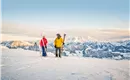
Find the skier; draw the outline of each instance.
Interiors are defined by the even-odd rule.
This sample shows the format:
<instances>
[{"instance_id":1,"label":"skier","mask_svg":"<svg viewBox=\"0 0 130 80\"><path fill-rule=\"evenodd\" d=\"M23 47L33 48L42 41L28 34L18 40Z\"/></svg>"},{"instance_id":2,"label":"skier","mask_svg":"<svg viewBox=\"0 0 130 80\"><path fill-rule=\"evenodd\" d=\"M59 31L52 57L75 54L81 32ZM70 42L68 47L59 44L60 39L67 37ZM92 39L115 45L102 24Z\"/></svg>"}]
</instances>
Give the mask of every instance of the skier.
<instances>
[{"instance_id":1,"label":"skier","mask_svg":"<svg viewBox=\"0 0 130 80\"><path fill-rule=\"evenodd\" d=\"M47 51L47 44L48 42L46 38L45 37L44 35L43 37L40 41L40 46L42 50L42 56L47 56L46 49Z\"/></svg>"},{"instance_id":2,"label":"skier","mask_svg":"<svg viewBox=\"0 0 130 80\"><path fill-rule=\"evenodd\" d=\"M34 50L37 51L38 50L37 47L37 43L35 41L34 46Z\"/></svg>"},{"instance_id":3,"label":"skier","mask_svg":"<svg viewBox=\"0 0 130 80\"><path fill-rule=\"evenodd\" d=\"M57 34L57 37L54 42L54 46L56 50L55 56L58 57L62 58L61 57L61 49L64 44L64 42L60 34ZM58 53L59 51L59 55Z\"/></svg>"}]
</instances>

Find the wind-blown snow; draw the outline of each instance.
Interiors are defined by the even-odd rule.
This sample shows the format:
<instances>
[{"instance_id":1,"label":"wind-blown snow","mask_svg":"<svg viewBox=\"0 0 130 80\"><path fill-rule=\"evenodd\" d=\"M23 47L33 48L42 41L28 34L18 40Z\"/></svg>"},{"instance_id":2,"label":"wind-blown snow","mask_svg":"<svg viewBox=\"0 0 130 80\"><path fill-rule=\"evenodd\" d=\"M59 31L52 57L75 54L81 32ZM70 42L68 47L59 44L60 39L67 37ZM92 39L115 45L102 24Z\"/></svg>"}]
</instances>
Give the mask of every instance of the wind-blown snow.
<instances>
[{"instance_id":1,"label":"wind-blown snow","mask_svg":"<svg viewBox=\"0 0 130 80\"><path fill-rule=\"evenodd\" d=\"M21 49L14 49L2 48L2 62L1 66L2 70L2 80L128 80L130 79L129 74L129 69L130 71L129 64L130 60L115 60L103 59L89 58L73 57L69 57L55 58L53 53L47 53L48 55L48 57L41 57L39 52L23 50Z\"/></svg>"}]
</instances>

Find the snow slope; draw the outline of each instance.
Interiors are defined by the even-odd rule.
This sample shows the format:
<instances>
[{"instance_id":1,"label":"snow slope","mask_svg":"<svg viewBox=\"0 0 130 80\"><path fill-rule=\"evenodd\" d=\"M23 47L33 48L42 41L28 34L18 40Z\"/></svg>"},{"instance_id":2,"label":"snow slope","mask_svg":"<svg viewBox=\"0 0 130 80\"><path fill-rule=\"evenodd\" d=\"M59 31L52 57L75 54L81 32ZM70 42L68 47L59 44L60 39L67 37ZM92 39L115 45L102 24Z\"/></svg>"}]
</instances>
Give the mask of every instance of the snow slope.
<instances>
[{"instance_id":1,"label":"snow slope","mask_svg":"<svg viewBox=\"0 0 130 80\"><path fill-rule=\"evenodd\" d=\"M69 57L55 58L53 54L54 53L48 53L48 57L41 57L38 52L31 51L19 49L14 49L2 48L2 62L1 66L2 70L2 80L129 80L129 63L130 61L128 60L115 60L103 59L87 58Z\"/></svg>"}]
</instances>

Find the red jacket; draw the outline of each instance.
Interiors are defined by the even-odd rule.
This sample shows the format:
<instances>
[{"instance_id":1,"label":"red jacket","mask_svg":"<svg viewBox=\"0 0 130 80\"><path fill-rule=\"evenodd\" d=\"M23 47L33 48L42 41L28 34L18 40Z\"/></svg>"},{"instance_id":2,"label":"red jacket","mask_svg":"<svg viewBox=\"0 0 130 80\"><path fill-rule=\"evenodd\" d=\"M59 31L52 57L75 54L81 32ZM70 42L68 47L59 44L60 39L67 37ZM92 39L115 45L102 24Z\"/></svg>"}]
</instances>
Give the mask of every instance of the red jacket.
<instances>
[{"instance_id":1,"label":"red jacket","mask_svg":"<svg viewBox=\"0 0 130 80\"><path fill-rule=\"evenodd\" d=\"M42 47L43 46L47 46L48 41L47 40L46 38L42 38L40 41L40 46Z\"/></svg>"}]
</instances>

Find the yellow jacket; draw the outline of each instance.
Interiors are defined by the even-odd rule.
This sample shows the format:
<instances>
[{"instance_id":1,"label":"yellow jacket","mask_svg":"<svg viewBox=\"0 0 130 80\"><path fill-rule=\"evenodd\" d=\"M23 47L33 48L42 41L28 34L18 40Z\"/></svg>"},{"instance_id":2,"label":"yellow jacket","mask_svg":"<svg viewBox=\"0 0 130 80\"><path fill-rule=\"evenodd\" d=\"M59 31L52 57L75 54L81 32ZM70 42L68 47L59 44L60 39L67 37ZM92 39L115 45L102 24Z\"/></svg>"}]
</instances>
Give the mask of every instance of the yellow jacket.
<instances>
[{"instance_id":1,"label":"yellow jacket","mask_svg":"<svg viewBox=\"0 0 130 80\"><path fill-rule=\"evenodd\" d=\"M62 47L63 43L63 39L61 37L60 39L56 38L54 42L54 45L57 47Z\"/></svg>"}]
</instances>

